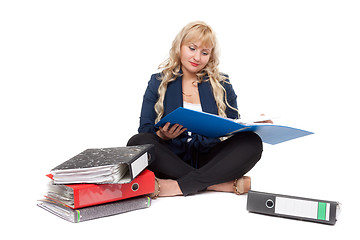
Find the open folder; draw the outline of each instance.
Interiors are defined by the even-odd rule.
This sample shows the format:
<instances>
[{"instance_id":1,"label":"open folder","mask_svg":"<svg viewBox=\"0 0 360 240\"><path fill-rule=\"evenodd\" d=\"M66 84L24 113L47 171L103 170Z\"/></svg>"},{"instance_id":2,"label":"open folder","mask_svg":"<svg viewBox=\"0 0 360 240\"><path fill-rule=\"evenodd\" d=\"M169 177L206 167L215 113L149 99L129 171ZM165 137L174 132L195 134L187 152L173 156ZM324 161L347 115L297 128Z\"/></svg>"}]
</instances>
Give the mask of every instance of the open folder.
<instances>
[{"instance_id":1,"label":"open folder","mask_svg":"<svg viewBox=\"0 0 360 240\"><path fill-rule=\"evenodd\" d=\"M257 133L261 138L263 142L273 145L297 138L309 135L314 133L307 131L290 127L271 124L257 124L255 123L251 124L239 123L231 119L225 118L212 114L201 112L180 107L175 110L160 120L155 126L160 127L164 125L168 122L171 124L179 124L188 129L188 131L209 137L217 138L225 136L229 136L239 132L251 131Z\"/></svg>"}]
</instances>

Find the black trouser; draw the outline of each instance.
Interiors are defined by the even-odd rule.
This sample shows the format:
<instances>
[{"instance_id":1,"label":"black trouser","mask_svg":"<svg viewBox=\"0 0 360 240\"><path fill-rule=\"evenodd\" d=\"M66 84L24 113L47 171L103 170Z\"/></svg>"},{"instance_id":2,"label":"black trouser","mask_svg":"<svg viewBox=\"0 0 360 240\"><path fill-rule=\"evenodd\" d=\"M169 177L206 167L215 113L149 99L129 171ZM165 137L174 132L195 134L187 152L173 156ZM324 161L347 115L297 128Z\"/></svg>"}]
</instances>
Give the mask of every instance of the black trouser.
<instances>
[{"instance_id":1,"label":"black trouser","mask_svg":"<svg viewBox=\"0 0 360 240\"><path fill-rule=\"evenodd\" d=\"M196 193L205 189L210 186L221 183L227 182L241 177L253 168L260 158L263 150L261 138L256 134L252 132L239 133L218 144L209 152L205 154L200 154L198 164L199 168L197 170L185 162L170 150L166 142L153 133L141 133L134 136L128 141L128 145L155 144L152 154L152 161L148 167L148 169L154 172L157 177L177 180L181 190L184 195L188 195Z\"/></svg>"}]
</instances>

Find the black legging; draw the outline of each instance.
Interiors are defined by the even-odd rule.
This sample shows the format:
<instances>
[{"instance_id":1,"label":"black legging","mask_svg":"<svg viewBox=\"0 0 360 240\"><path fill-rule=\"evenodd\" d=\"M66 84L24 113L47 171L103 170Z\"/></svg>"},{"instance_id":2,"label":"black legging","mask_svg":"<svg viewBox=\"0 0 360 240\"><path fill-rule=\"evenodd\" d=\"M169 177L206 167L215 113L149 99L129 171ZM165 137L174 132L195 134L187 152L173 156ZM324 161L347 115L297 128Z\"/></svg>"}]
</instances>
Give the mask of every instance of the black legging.
<instances>
[{"instance_id":1,"label":"black legging","mask_svg":"<svg viewBox=\"0 0 360 240\"><path fill-rule=\"evenodd\" d=\"M256 134L252 132L239 133L218 144L209 152L205 154L200 154L199 159L199 169L194 168L185 162L170 150L166 142L153 133L141 133L134 136L128 141L128 146L146 144L154 144L155 146L151 154L153 159L147 169L154 172L157 177L177 180L183 195L188 195L196 193L205 189L210 186L221 183L227 182L241 177L253 168L260 158L263 150L261 138Z\"/></svg>"}]
</instances>

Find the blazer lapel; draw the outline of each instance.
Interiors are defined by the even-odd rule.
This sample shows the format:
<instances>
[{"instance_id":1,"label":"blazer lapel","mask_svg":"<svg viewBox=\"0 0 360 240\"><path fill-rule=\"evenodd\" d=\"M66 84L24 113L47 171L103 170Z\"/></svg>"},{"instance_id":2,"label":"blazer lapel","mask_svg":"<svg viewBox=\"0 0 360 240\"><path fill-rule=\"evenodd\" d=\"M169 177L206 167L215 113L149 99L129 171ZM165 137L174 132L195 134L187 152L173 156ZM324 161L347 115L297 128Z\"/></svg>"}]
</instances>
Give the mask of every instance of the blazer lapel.
<instances>
[{"instance_id":1,"label":"blazer lapel","mask_svg":"<svg viewBox=\"0 0 360 240\"><path fill-rule=\"evenodd\" d=\"M168 86L165 97L164 102L164 116L165 116L179 107L183 107L182 83L182 78L180 75L176 80L168 84ZM215 99L214 98L210 82L205 78L203 79L206 80L201 82L203 83L199 83L198 87L200 98L202 110L205 112L218 115L218 111Z\"/></svg>"},{"instance_id":2,"label":"blazer lapel","mask_svg":"<svg viewBox=\"0 0 360 240\"><path fill-rule=\"evenodd\" d=\"M214 98L210 82L208 81L204 81L198 85L198 87L200 98L202 109L205 112L218 115L218 111L215 99Z\"/></svg>"}]
</instances>

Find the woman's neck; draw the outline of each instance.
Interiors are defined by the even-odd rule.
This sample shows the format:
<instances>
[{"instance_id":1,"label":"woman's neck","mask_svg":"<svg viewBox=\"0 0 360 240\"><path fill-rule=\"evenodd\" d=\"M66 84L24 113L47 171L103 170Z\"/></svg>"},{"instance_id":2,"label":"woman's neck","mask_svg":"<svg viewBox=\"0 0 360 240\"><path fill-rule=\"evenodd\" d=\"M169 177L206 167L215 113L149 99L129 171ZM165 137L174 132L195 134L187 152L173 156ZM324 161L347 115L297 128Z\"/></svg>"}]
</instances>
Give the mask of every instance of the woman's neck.
<instances>
[{"instance_id":1,"label":"woman's neck","mask_svg":"<svg viewBox=\"0 0 360 240\"><path fill-rule=\"evenodd\" d=\"M196 73L191 73L187 71L183 71L183 75L182 77L183 81L187 81L185 82L189 81L190 82L197 81L197 77Z\"/></svg>"}]
</instances>

